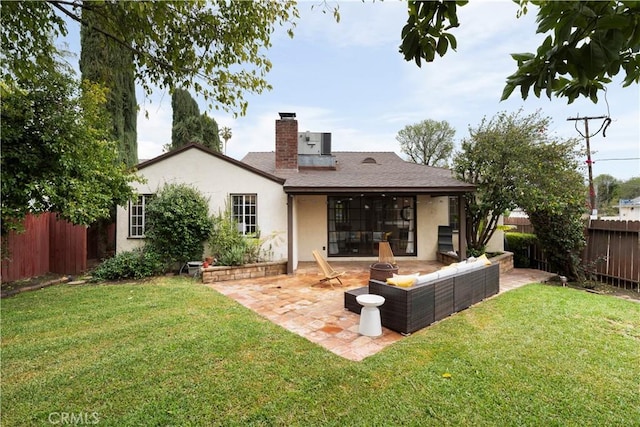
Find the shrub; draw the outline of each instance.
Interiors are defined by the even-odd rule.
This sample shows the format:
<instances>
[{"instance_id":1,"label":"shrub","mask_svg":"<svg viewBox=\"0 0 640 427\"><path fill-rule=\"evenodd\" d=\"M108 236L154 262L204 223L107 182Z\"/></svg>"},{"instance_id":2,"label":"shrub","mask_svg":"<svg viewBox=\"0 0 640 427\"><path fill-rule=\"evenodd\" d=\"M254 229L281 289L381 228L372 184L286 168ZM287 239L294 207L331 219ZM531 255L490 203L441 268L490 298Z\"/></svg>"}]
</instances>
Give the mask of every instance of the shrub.
<instances>
[{"instance_id":1,"label":"shrub","mask_svg":"<svg viewBox=\"0 0 640 427\"><path fill-rule=\"evenodd\" d=\"M477 248L471 247L467 247L467 256L470 257L478 257L486 253L486 246L481 246Z\"/></svg>"},{"instance_id":2,"label":"shrub","mask_svg":"<svg viewBox=\"0 0 640 427\"><path fill-rule=\"evenodd\" d=\"M243 265L245 262L245 249L244 245L238 245L236 246L232 246L222 253L218 259L218 265L231 266Z\"/></svg>"},{"instance_id":3,"label":"shrub","mask_svg":"<svg viewBox=\"0 0 640 427\"><path fill-rule=\"evenodd\" d=\"M204 250L204 244L208 239L213 228L213 222L208 211L208 201L196 188L183 184L166 184L149 203L146 208L146 223L145 236L151 249L160 255L169 266L202 259Z\"/></svg>"},{"instance_id":4,"label":"shrub","mask_svg":"<svg viewBox=\"0 0 640 427\"><path fill-rule=\"evenodd\" d=\"M254 235L244 235L239 231L237 222L233 219L228 206L224 212L219 212L213 219L214 226L209 243L209 246L213 256L217 261L217 265L232 266L271 260L273 253L273 246L276 242L278 234L274 233L263 239L259 238L260 233L258 232Z\"/></svg>"},{"instance_id":5,"label":"shrub","mask_svg":"<svg viewBox=\"0 0 640 427\"><path fill-rule=\"evenodd\" d=\"M543 249L549 264L549 271L556 272L561 275L567 276L571 280L581 282L585 281L584 272L580 267L582 251L586 243L584 232L586 225L581 217L583 210L581 206L574 207L568 206L561 212L554 212L550 210L540 210L530 213L531 222L534 227L538 241Z\"/></svg>"},{"instance_id":6,"label":"shrub","mask_svg":"<svg viewBox=\"0 0 640 427\"><path fill-rule=\"evenodd\" d=\"M233 219L229 208L227 207L223 213L219 211L217 215L213 217L213 231L209 242L209 246L213 256L217 261L217 265L242 265L244 262L244 257L246 244L244 235L239 231L237 222Z\"/></svg>"},{"instance_id":7,"label":"shrub","mask_svg":"<svg viewBox=\"0 0 640 427\"><path fill-rule=\"evenodd\" d=\"M536 242L536 235L531 233L511 232L505 233L508 250L514 253L514 266L520 268L528 268L530 265L530 260L528 250L530 246Z\"/></svg>"},{"instance_id":8,"label":"shrub","mask_svg":"<svg viewBox=\"0 0 640 427\"><path fill-rule=\"evenodd\" d=\"M165 271L161 257L153 251L148 249L134 249L136 250L118 253L114 257L107 259L96 268L92 273L93 279L104 280L139 279L164 273Z\"/></svg>"}]
</instances>

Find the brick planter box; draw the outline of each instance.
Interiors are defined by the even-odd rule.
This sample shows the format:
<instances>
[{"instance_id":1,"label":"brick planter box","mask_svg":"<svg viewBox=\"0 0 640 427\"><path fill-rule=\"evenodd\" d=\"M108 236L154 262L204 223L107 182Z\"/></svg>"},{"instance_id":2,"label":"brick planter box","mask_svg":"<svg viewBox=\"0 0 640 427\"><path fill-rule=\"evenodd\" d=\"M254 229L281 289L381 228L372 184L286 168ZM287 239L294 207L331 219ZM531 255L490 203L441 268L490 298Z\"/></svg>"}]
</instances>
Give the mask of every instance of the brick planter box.
<instances>
[{"instance_id":1,"label":"brick planter box","mask_svg":"<svg viewBox=\"0 0 640 427\"><path fill-rule=\"evenodd\" d=\"M503 274L513 269L514 267L513 253L505 251L501 254L495 257L490 258L492 263L496 263L500 265L500 273Z\"/></svg>"},{"instance_id":2,"label":"brick planter box","mask_svg":"<svg viewBox=\"0 0 640 427\"><path fill-rule=\"evenodd\" d=\"M279 275L287 273L287 261L271 262L267 263L251 264L240 266L214 266L201 269L202 277L202 282L206 284L211 283L224 281L246 279L271 276Z\"/></svg>"}]
</instances>

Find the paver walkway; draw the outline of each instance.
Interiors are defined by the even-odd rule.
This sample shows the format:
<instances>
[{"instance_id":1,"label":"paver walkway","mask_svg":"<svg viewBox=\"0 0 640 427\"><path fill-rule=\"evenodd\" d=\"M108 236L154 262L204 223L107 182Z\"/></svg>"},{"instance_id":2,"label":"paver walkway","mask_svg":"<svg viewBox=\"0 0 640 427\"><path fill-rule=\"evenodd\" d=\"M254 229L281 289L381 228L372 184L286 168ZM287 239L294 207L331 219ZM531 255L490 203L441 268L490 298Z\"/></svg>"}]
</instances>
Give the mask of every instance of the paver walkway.
<instances>
[{"instance_id":1,"label":"paver walkway","mask_svg":"<svg viewBox=\"0 0 640 427\"><path fill-rule=\"evenodd\" d=\"M340 356L351 360L358 361L376 353L391 344L403 338L401 334L383 327L383 335L375 338L359 335L358 330L360 316L344 309L344 291L351 289L366 286L369 276L369 263L355 262L338 263L333 261L331 265L337 270L346 272L342 279L343 287L334 280L334 287L327 283L317 284L322 277L315 263L301 263L295 275L285 275L228 282L219 282L207 285L286 329L322 346ZM530 283L547 281L553 274L531 269L515 269L500 276L500 293ZM408 261L398 263L400 272L417 272L426 273L437 270L441 265L436 262L431 263Z\"/></svg>"}]
</instances>

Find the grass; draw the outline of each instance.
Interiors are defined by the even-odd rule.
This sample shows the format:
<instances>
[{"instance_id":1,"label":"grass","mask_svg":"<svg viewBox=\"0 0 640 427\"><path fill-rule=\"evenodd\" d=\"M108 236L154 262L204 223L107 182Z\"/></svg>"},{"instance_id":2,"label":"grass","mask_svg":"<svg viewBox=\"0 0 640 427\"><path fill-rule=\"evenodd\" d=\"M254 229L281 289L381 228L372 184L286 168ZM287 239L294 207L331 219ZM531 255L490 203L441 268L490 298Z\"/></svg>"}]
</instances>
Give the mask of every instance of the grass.
<instances>
[{"instance_id":1,"label":"grass","mask_svg":"<svg viewBox=\"0 0 640 427\"><path fill-rule=\"evenodd\" d=\"M360 362L347 361L270 322L212 290L187 279L163 278L139 284L77 286L61 285L1 300L2 328L2 426L49 425L65 413L104 425L337 425L508 425L575 426L640 425L640 303L558 287L533 284L501 295L425 329Z\"/></svg>"}]
</instances>

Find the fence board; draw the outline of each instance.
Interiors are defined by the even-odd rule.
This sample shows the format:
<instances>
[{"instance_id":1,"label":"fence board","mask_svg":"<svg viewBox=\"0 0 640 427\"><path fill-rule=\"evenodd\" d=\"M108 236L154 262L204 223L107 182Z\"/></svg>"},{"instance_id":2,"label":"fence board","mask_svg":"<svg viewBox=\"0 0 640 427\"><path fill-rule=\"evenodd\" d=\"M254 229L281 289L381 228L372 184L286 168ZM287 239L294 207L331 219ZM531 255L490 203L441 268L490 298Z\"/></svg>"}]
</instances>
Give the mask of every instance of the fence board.
<instances>
[{"instance_id":1,"label":"fence board","mask_svg":"<svg viewBox=\"0 0 640 427\"><path fill-rule=\"evenodd\" d=\"M86 227L81 226L77 226L65 221L59 221L52 215L51 220L50 249L50 271L55 273L66 274L78 274L86 270L87 264L87 236Z\"/></svg>"},{"instance_id":2,"label":"fence board","mask_svg":"<svg viewBox=\"0 0 640 427\"><path fill-rule=\"evenodd\" d=\"M529 218L517 217L508 217L503 219L503 225L508 225L515 226L515 231L523 233L529 233L533 234L534 232L533 227L530 222Z\"/></svg>"},{"instance_id":3,"label":"fence board","mask_svg":"<svg viewBox=\"0 0 640 427\"><path fill-rule=\"evenodd\" d=\"M640 283L640 221L598 221L591 221L588 227L588 242L584 258L586 263L590 263L593 271L600 279L620 287L638 287Z\"/></svg>"},{"instance_id":4,"label":"fence board","mask_svg":"<svg viewBox=\"0 0 640 427\"><path fill-rule=\"evenodd\" d=\"M24 221L24 232L20 233L10 232L3 244L7 246L3 249L9 254L9 259L3 259L1 269L2 281L7 282L46 274L49 270L49 246L50 214L46 213L39 215L28 215Z\"/></svg>"},{"instance_id":5,"label":"fence board","mask_svg":"<svg viewBox=\"0 0 640 427\"><path fill-rule=\"evenodd\" d=\"M52 212L39 215L27 215L24 221L25 232L19 234L12 232L7 236L6 244L10 259L2 260L1 273L2 282L6 282L43 275L50 272L64 274L78 274L86 270L87 266L86 245L86 227L73 225L65 221L58 220Z\"/></svg>"},{"instance_id":6,"label":"fence board","mask_svg":"<svg viewBox=\"0 0 640 427\"><path fill-rule=\"evenodd\" d=\"M616 230L634 232L640 232L640 221L622 220L590 220L589 225L589 229L608 230Z\"/></svg>"}]
</instances>

